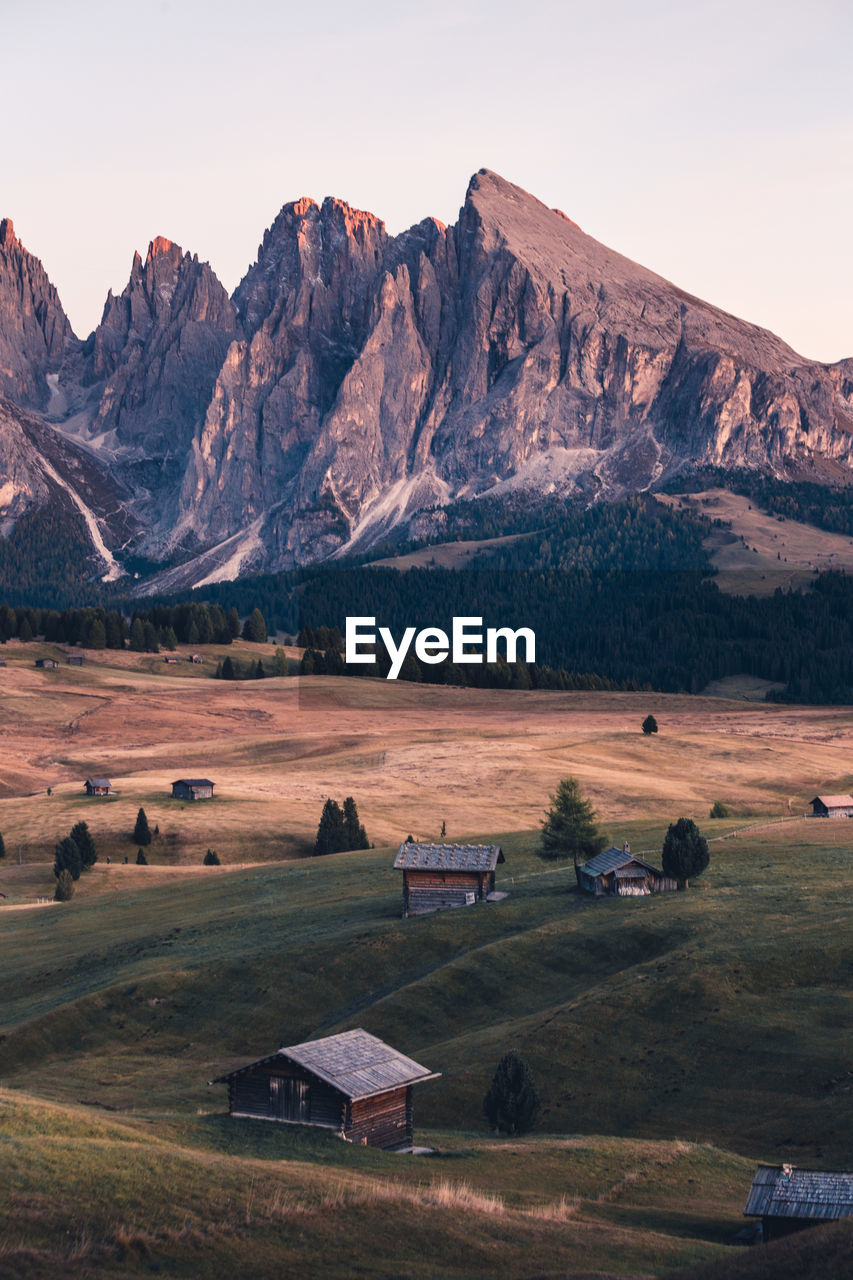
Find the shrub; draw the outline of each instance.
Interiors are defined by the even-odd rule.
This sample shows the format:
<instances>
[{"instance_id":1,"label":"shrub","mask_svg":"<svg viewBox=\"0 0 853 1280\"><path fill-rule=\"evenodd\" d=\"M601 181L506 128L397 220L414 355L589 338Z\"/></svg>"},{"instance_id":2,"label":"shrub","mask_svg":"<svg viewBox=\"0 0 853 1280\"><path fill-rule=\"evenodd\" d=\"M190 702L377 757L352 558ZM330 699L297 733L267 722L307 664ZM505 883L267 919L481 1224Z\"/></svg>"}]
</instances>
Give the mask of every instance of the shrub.
<instances>
[{"instance_id":1,"label":"shrub","mask_svg":"<svg viewBox=\"0 0 853 1280\"><path fill-rule=\"evenodd\" d=\"M221 863L219 856L214 850L208 849L203 859L203 865L210 866L219 866Z\"/></svg>"},{"instance_id":2,"label":"shrub","mask_svg":"<svg viewBox=\"0 0 853 1280\"><path fill-rule=\"evenodd\" d=\"M646 717L642 723L642 731L644 735L649 735L658 733L658 725L654 716L650 714Z\"/></svg>"},{"instance_id":3,"label":"shrub","mask_svg":"<svg viewBox=\"0 0 853 1280\"><path fill-rule=\"evenodd\" d=\"M709 817L712 819L723 819L730 817L730 810L722 801L716 800L710 810Z\"/></svg>"},{"instance_id":4,"label":"shrub","mask_svg":"<svg viewBox=\"0 0 853 1280\"><path fill-rule=\"evenodd\" d=\"M0 859L4 859L6 855L5 844L3 838L2 833L0 833Z\"/></svg>"},{"instance_id":5,"label":"shrub","mask_svg":"<svg viewBox=\"0 0 853 1280\"><path fill-rule=\"evenodd\" d=\"M136 865L143 866L148 865L147 858L142 848L139 848L137 853L136 860Z\"/></svg>"}]
</instances>

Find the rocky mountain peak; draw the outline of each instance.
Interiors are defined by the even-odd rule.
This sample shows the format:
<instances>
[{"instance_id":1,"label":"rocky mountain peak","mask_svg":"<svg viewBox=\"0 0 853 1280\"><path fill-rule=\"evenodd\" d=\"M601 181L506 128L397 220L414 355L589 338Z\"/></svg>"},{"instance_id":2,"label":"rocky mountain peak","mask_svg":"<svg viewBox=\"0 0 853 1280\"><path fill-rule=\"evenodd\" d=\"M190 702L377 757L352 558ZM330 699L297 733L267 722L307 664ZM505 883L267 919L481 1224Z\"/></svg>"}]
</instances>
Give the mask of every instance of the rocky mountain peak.
<instances>
[{"instance_id":1,"label":"rocky mountain peak","mask_svg":"<svg viewBox=\"0 0 853 1280\"><path fill-rule=\"evenodd\" d=\"M183 256L180 247L172 242L168 238L161 236L156 236L149 244L146 261L146 265L150 264L153 259L163 255L167 255L178 260Z\"/></svg>"},{"instance_id":2,"label":"rocky mountain peak","mask_svg":"<svg viewBox=\"0 0 853 1280\"><path fill-rule=\"evenodd\" d=\"M74 343L74 336L56 291L40 261L28 252L16 235L12 219L4 218L0 224L0 395L6 395L17 403L32 408L45 408L50 398L47 375L59 369L67 345Z\"/></svg>"},{"instance_id":3,"label":"rocky mountain peak","mask_svg":"<svg viewBox=\"0 0 853 1280\"><path fill-rule=\"evenodd\" d=\"M853 467L853 360L829 368L800 358L777 337L704 302L595 240L572 220L486 168L473 175L457 223L449 228L430 217L392 238L381 219L334 197L286 203L264 235L255 260L230 300L208 265L164 237L153 238L144 257L135 253L127 286L107 301L102 321L76 362L68 347L53 414L85 419L92 445L105 451L133 496L131 512L147 532L141 549L155 556L207 548L195 570L181 570L173 584L285 566L367 548L417 511L458 498L518 489L604 500L647 489L692 463L760 469L784 476L826 466L846 475ZM7 219L0 234L0 365L19 404L47 389L43 376L58 367L67 325L41 266L22 249Z\"/></svg>"}]
</instances>

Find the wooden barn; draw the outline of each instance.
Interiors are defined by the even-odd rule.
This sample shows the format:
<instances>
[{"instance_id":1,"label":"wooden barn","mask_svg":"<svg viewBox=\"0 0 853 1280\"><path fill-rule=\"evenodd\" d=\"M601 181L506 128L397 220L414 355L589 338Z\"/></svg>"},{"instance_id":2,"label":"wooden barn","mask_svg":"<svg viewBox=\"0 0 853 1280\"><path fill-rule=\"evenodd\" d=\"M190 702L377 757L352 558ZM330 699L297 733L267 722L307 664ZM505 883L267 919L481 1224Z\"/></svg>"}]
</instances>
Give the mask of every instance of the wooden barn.
<instances>
[{"instance_id":1,"label":"wooden barn","mask_svg":"<svg viewBox=\"0 0 853 1280\"><path fill-rule=\"evenodd\" d=\"M853 796L846 794L841 795L833 795L817 796L810 802L813 810L812 816L817 817L842 818L853 817Z\"/></svg>"},{"instance_id":2,"label":"wooden barn","mask_svg":"<svg viewBox=\"0 0 853 1280\"><path fill-rule=\"evenodd\" d=\"M229 1110L233 1116L315 1125L335 1130L347 1141L389 1149L404 1149L411 1146L413 1133L412 1086L439 1076L360 1028L344 1033L281 1048L270 1055L210 1082L228 1084Z\"/></svg>"},{"instance_id":3,"label":"wooden barn","mask_svg":"<svg viewBox=\"0 0 853 1280\"><path fill-rule=\"evenodd\" d=\"M811 1171L784 1164L780 1166L761 1165L755 1174L744 1212L745 1216L761 1216L763 1240L768 1241L825 1222L853 1216L853 1173Z\"/></svg>"},{"instance_id":4,"label":"wooden barn","mask_svg":"<svg viewBox=\"0 0 853 1280\"><path fill-rule=\"evenodd\" d=\"M68 665L77 666L84 666L84 654L70 653L66 655L66 661Z\"/></svg>"},{"instance_id":5,"label":"wooden barn","mask_svg":"<svg viewBox=\"0 0 853 1280\"><path fill-rule=\"evenodd\" d=\"M56 669L59 665L57 661L51 658L39 658L35 660L35 665L37 668L48 669Z\"/></svg>"},{"instance_id":6,"label":"wooden barn","mask_svg":"<svg viewBox=\"0 0 853 1280\"><path fill-rule=\"evenodd\" d=\"M111 780L104 778L90 778L85 781L85 791L88 796L109 796L112 792Z\"/></svg>"},{"instance_id":7,"label":"wooden barn","mask_svg":"<svg viewBox=\"0 0 853 1280\"><path fill-rule=\"evenodd\" d=\"M403 917L442 909L472 905L487 900L495 891L495 866L505 860L500 846L413 843L405 842L400 846L393 868L403 871Z\"/></svg>"},{"instance_id":8,"label":"wooden barn","mask_svg":"<svg viewBox=\"0 0 853 1280\"><path fill-rule=\"evenodd\" d=\"M580 868L580 888L596 896L646 896L652 893L677 889L677 880L663 876L663 872L630 852L630 845L626 842L621 849L614 846L595 856Z\"/></svg>"},{"instance_id":9,"label":"wooden barn","mask_svg":"<svg viewBox=\"0 0 853 1280\"><path fill-rule=\"evenodd\" d=\"M213 797L214 783L207 779L180 779L172 782L172 798L194 801L208 799Z\"/></svg>"}]
</instances>

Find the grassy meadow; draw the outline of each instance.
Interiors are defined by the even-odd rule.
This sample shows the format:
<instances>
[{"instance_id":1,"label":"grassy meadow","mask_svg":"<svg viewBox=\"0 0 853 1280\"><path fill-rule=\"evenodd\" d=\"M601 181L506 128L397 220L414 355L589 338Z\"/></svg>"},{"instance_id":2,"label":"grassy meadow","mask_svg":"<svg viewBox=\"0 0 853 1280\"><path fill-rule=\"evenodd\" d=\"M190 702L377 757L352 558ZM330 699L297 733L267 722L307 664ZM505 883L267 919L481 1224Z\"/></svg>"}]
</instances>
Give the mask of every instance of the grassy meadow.
<instances>
[{"instance_id":1,"label":"grassy meadow","mask_svg":"<svg viewBox=\"0 0 853 1280\"><path fill-rule=\"evenodd\" d=\"M0 725L0 824L8 855L0 867L0 926L6 978L0 998L0 1275L423 1277L676 1276L696 1266L757 1268L771 1252L737 1247L743 1207L756 1160L848 1168L852 1070L843 1045L849 1023L850 824L798 817L813 793L848 789L851 723L846 709L785 707L655 695L476 692L324 678L222 684L105 656L81 669L37 672L9 646ZM347 1145L322 1130L229 1119L224 1088L207 1081L276 1047L361 1025L443 1075L415 1090L415 1139L434 1154L406 1157ZM559 777L580 776L612 840L658 852L669 820L691 813L713 840L711 868L687 893L598 902L577 894L571 869L536 857L536 824ZM402 921L393 846L408 833L433 838L444 819L449 836L501 842L503 902ZM480 1105L498 1059L511 1046L528 1058L544 1104L536 1132L515 1140L490 1134ZM307 854L325 796L354 794L375 849L312 860ZM102 855L66 905L33 905L53 890L52 844L84 816ZM122 864L138 805L161 827L145 868ZM169 780L193 773L215 778L217 800L189 806L166 798ZM92 772L113 778L115 799L86 800L80 784ZM830 1277L850 1238L834 1233L814 1273ZM779 1276L802 1255L772 1246ZM651 709L662 732L644 739L638 724ZM732 807L731 820L706 820L716 798ZM206 847L218 849L225 866L201 867Z\"/></svg>"}]
</instances>

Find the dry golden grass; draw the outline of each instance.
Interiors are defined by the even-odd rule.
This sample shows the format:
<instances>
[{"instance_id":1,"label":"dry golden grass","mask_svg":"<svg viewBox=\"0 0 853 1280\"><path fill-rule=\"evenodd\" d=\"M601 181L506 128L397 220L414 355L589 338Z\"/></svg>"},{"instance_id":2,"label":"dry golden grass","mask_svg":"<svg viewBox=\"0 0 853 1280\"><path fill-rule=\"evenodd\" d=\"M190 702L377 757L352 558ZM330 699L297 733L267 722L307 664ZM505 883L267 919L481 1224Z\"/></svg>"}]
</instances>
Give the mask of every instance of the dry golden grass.
<instances>
[{"instance_id":1,"label":"dry golden grass","mask_svg":"<svg viewBox=\"0 0 853 1280\"><path fill-rule=\"evenodd\" d=\"M747 497L720 489L714 489L692 495L657 495L659 500L677 508L696 511L713 519L719 519L731 524L731 534L716 529L704 543L718 572L715 579L721 590L739 594L770 594L777 588L801 587L807 584L815 571L838 570L853 571L853 539L805 524L771 515L757 508Z\"/></svg>"},{"instance_id":2,"label":"dry golden grass","mask_svg":"<svg viewBox=\"0 0 853 1280\"><path fill-rule=\"evenodd\" d=\"M486 539L453 541L426 546L404 555L388 557L374 562L375 567L389 567L401 570L417 567L455 569L469 568L479 560L486 559L496 551L526 538L532 537L533 533L521 533Z\"/></svg>"},{"instance_id":3,"label":"dry golden grass","mask_svg":"<svg viewBox=\"0 0 853 1280\"><path fill-rule=\"evenodd\" d=\"M478 833L535 828L560 777L576 774L616 838L619 823L641 816L653 821L683 814L704 820L714 799L723 800L738 817L800 814L816 791L848 789L853 722L848 709L788 707L671 695L481 691L358 679L286 678L231 683L151 670L147 655L98 654L82 669L37 670L10 645L0 724L0 822L10 862L50 859L56 838L84 818L113 864L136 854L129 837L140 804L161 832L148 854L153 864L197 865L209 846L231 864L298 856L310 848L325 797L354 795L371 839L380 846L406 837L437 838L443 820L450 840ZM217 799L194 804L171 800L171 780L192 774L213 777ZM85 798L82 781L89 775L109 775L116 791L110 799ZM650 710L660 723L659 735L643 737L639 724Z\"/></svg>"}]
</instances>

